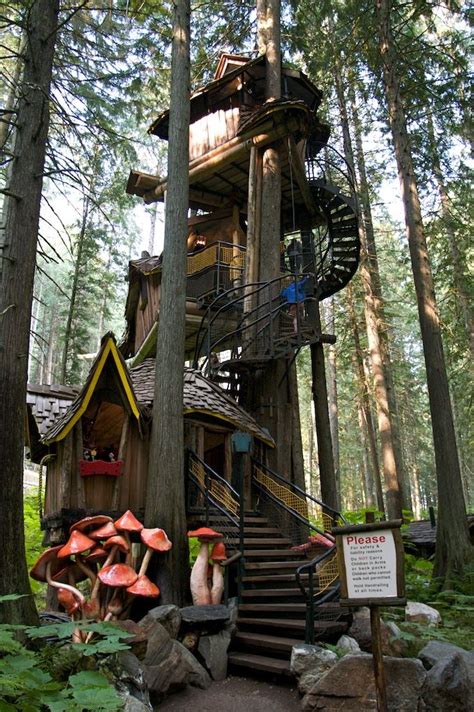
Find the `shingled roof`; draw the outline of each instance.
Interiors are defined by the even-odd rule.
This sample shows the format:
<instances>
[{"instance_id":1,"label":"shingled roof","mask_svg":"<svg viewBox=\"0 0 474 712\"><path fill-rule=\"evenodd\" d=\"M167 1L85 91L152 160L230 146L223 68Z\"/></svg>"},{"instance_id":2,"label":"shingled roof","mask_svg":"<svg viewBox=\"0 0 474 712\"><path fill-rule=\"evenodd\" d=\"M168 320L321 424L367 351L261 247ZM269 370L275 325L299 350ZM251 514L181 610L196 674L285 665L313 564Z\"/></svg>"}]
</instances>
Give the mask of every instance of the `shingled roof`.
<instances>
[{"instance_id":1,"label":"shingled roof","mask_svg":"<svg viewBox=\"0 0 474 712\"><path fill-rule=\"evenodd\" d=\"M28 384L27 389L27 404L34 418L39 435L43 436L55 421L65 413L80 391L80 387L73 387L54 384L46 385Z\"/></svg>"},{"instance_id":2,"label":"shingled roof","mask_svg":"<svg viewBox=\"0 0 474 712\"><path fill-rule=\"evenodd\" d=\"M184 389L183 400L184 414L200 414L210 416L224 421L231 424L236 428L250 433L268 445L274 447L274 442L269 432L258 425L255 420L217 385L207 379L198 371L191 368L184 368ZM130 374L135 394L141 406L151 407L153 403L155 375L155 359L149 358L130 370Z\"/></svg>"}]
</instances>

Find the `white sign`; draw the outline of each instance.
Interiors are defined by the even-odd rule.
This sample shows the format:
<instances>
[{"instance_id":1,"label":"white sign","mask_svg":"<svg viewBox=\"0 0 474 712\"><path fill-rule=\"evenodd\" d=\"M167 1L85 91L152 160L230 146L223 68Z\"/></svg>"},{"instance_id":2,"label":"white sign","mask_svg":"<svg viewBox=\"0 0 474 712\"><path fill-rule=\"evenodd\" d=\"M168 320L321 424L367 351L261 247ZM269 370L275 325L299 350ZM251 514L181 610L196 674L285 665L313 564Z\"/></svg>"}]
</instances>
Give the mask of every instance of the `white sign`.
<instances>
[{"instance_id":1,"label":"white sign","mask_svg":"<svg viewBox=\"0 0 474 712\"><path fill-rule=\"evenodd\" d=\"M395 544L392 529L387 529L362 532L355 532L342 535L346 573L348 598L384 598L397 596L397 565Z\"/></svg>"}]
</instances>

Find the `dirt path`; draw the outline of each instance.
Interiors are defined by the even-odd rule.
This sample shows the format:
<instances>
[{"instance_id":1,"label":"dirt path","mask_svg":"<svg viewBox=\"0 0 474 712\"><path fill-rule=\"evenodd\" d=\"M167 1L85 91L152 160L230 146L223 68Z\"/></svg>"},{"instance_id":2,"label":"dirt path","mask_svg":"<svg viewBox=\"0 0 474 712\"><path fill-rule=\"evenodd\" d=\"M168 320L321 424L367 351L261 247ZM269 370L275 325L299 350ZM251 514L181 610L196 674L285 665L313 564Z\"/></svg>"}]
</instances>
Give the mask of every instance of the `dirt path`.
<instances>
[{"instance_id":1,"label":"dirt path","mask_svg":"<svg viewBox=\"0 0 474 712\"><path fill-rule=\"evenodd\" d=\"M160 712L184 712L190 709L194 712L299 712L301 708L300 697L294 686L290 687L286 684L275 684L255 679L230 676L221 682L215 682L206 690L189 687L171 696L154 709Z\"/></svg>"}]
</instances>

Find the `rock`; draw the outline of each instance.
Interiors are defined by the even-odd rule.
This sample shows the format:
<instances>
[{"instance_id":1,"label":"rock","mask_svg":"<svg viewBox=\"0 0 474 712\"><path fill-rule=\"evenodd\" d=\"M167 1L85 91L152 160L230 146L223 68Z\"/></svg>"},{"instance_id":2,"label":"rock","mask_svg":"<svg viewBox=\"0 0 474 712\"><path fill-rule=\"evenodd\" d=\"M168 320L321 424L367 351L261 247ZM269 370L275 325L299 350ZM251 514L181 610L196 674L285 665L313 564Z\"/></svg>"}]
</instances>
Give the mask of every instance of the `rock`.
<instances>
[{"instance_id":1,"label":"rock","mask_svg":"<svg viewBox=\"0 0 474 712\"><path fill-rule=\"evenodd\" d=\"M147 645L147 634L137 623L128 619L126 620L116 621L115 625L130 634L128 638L123 639L126 644L130 646L131 651L139 660L143 659L146 653Z\"/></svg>"},{"instance_id":2,"label":"rock","mask_svg":"<svg viewBox=\"0 0 474 712\"><path fill-rule=\"evenodd\" d=\"M228 607L222 604L214 605L191 606L180 609L181 617L184 624L203 628L208 627L214 628L217 627L222 627L230 620L230 613Z\"/></svg>"},{"instance_id":3,"label":"rock","mask_svg":"<svg viewBox=\"0 0 474 712\"><path fill-rule=\"evenodd\" d=\"M292 649L290 664L291 671L297 678L298 689L301 694L307 693L319 680L328 670L336 664L338 659L335 653L320 646L316 645L301 644L294 645Z\"/></svg>"},{"instance_id":4,"label":"rock","mask_svg":"<svg viewBox=\"0 0 474 712\"><path fill-rule=\"evenodd\" d=\"M419 651L418 657L422 662L425 668L429 670L440 661L447 657L451 656L454 653L466 653L466 651L455 645L450 643L437 640L433 640L428 642L420 652ZM470 652L468 655L474 656L474 652Z\"/></svg>"},{"instance_id":5,"label":"rock","mask_svg":"<svg viewBox=\"0 0 474 712\"><path fill-rule=\"evenodd\" d=\"M155 622L158 623L166 629L172 639L176 639L178 634L181 623L181 618L180 609L176 606L171 604L156 607L150 610L144 618L140 620L139 625L148 635Z\"/></svg>"},{"instance_id":6,"label":"rock","mask_svg":"<svg viewBox=\"0 0 474 712\"><path fill-rule=\"evenodd\" d=\"M306 712L366 712L377 709L372 655L359 654L344 656L339 662L323 675L302 700L302 709ZM385 657L384 663L387 686L387 694L388 712L420 712L425 709L420 694L427 674L419 660Z\"/></svg>"},{"instance_id":7,"label":"rock","mask_svg":"<svg viewBox=\"0 0 474 712\"><path fill-rule=\"evenodd\" d=\"M170 640L170 647L166 656L156 664L144 665L145 678L149 688L151 697L154 703L161 701L166 694L184 688L188 684L205 689L211 684L211 679L206 671L194 657L182 644L175 640Z\"/></svg>"},{"instance_id":8,"label":"rock","mask_svg":"<svg viewBox=\"0 0 474 712\"><path fill-rule=\"evenodd\" d=\"M230 632L226 630L220 630L217 634L201 636L198 646L198 652L202 658L205 666L215 681L221 681L225 679L227 675L227 650L229 646L231 638Z\"/></svg>"},{"instance_id":9,"label":"rock","mask_svg":"<svg viewBox=\"0 0 474 712\"><path fill-rule=\"evenodd\" d=\"M361 650L368 652L372 652L371 626L370 623L370 609L367 607L362 607L353 614L353 620L350 628L348 634L357 641ZM393 631L401 632L394 624L386 623L381 619L380 626L381 632L382 654L390 656L397 656L402 654L402 650L405 651L407 646L402 642L395 639L393 635Z\"/></svg>"},{"instance_id":10,"label":"rock","mask_svg":"<svg viewBox=\"0 0 474 712\"><path fill-rule=\"evenodd\" d=\"M389 635L387 643L388 650L385 654L395 657L402 657L407 656L409 647L407 642L401 638L401 629L393 622L383 622L387 629Z\"/></svg>"},{"instance_id":11,"label":"rock","mask_svg":"<svg viewBox=\"0 0 474 712\"><path fill-rule=\"evenodd\" d=\"M143 661L145 665L150 666L159 665L166 656L170 653L172 646L172 640L169 634L164 627L159 623L154 623L148 638L147 650Z\"/></svg>"},{"instance_id":12,"label":"rock","mask_svg":"<svg viewBox=\"0 0 474 712\"><path fill-rule=\"evenodd\" d=\"M124 709L130 712L149 712L152 708L145 679L144 671L138 659L132 652L128 651L121 651L105 660L102 667L107 673L113 677L115 688L125 704Z\"/></svg>"},{"instance_id":13,"label":"rock","mask_svg":"<svg viewBox=\"0 0 474 712\"><path fill-rule=\"evenodd\" d=\"M229 631L232 636L234 635L237 630L237 625L236 623L238 615L238 597L229 598L227 606L229 611L229 622L225 625L225 629Z\"/></svg>"},{"instance_id":14,"label":"rock","mask_svg":"<svg viewBox=\"0 0 474 712\"><path fill-rule=\"evenodd\" d=\"M432 627L438 626L442 621L441 616L437 610L425 604L417 602L411 602L409 601L406 606L405 611L405 620L407 621L419 623L424 623Z\"/></svg>"},{"instance_id":15,"label":"rock","mask_svg":"<svg viewBox=\"0 0 474 712\"><path fill-rule=\"evenodd\" d=\"M355 639L347 635L342 635L337 642L336 646L344 655L350 653L355 654L361 652L360 646Z\"/></svg>"},{"instance_id":16,"label":"rock","mask_svg":"<svg viewBox=\"0 0 474 712\"><path fill-rule=\"evenodd\" d=\"M438 661L427 674L425 684L423 688L423 696L427 712L464 712L474 709L474 653L464 652L454 652Z\"/></svg>"}]
</instances>

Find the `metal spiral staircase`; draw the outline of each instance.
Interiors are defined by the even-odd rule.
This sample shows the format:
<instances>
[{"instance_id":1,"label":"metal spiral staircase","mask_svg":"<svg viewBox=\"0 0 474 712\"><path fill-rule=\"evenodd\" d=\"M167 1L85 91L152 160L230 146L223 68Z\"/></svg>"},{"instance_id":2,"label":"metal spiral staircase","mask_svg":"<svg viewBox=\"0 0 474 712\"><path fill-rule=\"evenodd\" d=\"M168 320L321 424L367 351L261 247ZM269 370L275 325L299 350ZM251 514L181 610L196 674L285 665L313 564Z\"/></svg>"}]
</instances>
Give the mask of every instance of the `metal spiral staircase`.
<instances>
[{"instance_id":1,"label":"metal spiral staircase","mask_svg":"<svg viewBox=\"0 0 474 712\"><path fill-rule=\"evenodd\" d=\"M188 500L187 506L189 526L209 525L224 535L228 558L224 565L226 576L226 598L236 595L238 602L237 631L232 641L228 662L235 670L250 669L276 674L290 675L290 657L293 644L326 640L333 643L348 629L350 615L338 605L339 586L335 547L329 528L344 521L341 515L260 463L252 461L251 498L254 508L243 511L241 495L234 488L193 453L189 451L187 484Z\"/></svg>"}]
</instances>

